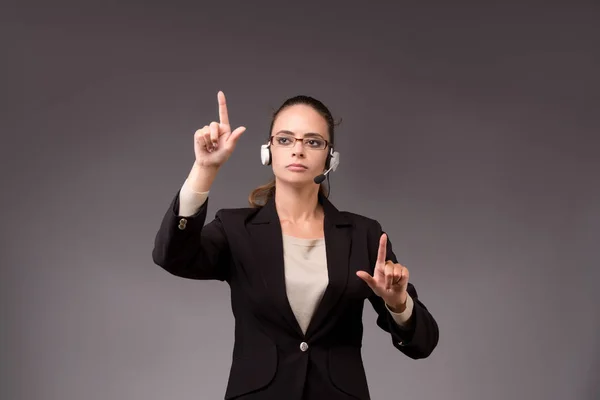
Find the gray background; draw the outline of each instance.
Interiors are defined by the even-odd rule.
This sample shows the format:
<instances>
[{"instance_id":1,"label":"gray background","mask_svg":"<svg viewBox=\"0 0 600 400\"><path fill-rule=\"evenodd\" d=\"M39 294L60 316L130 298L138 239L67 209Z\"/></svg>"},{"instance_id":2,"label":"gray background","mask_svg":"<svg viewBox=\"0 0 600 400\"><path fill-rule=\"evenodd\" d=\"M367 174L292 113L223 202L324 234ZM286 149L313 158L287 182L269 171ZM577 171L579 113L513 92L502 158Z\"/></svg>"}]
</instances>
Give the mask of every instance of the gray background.
<instances>
[{"instance_id":1,"label":"gray background","mask_svg":"<svg viewBox=\"0 0 600 400\"><path fill-rule=\"evenodd\" d=\"M341 166L331 177L332 199L336 207L377 218L388 232L398 258L410 268L412 281L440 325L440 344L428 360L412 361L393 349L388 336L376 327L372 307L365 305L364 359L373 399L600 399L600 334L598 248L600 229L599 128L600 12L598 2L469 6L453 2L393 4L281 2L98 2L94 4L37 1L4 7L0 14L3 60L1 173L2 183L1 369L0 398L9 400L202 399L223 398L234 337L227 284L174 278L151 262L151 249L162 216L193 163L192 132L217 118L216 92L222 89L227 94L232 125L248 128L212 188L209 218L221 207L244 207L250 189L269 180L271 170L259 164L259 147L266 135L271 111L290 95L310 94L324 101L342 122L337 131Z\"/></svg>"}]
</instances>

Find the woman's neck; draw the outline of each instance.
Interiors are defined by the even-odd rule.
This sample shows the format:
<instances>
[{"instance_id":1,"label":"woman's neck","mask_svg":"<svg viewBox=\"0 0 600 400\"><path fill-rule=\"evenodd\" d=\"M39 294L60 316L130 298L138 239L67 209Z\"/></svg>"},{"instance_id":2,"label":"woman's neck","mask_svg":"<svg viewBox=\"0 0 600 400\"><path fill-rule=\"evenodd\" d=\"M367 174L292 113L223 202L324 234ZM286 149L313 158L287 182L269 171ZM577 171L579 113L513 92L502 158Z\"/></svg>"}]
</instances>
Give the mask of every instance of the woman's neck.
<instances>
[{"instance_id":1,"label":"woman's neck","mask_svg":"<svg viewBox=\"0 0 600 400\"><path fill-rule=\"evenodd\" d=\"M298 188L283 184L277 184L275 194L275 203L277 212L280 220L293 224L314 221L322 218L322 207L318 201L318 197L319 185Z\"/></svg>"}]
</instances>

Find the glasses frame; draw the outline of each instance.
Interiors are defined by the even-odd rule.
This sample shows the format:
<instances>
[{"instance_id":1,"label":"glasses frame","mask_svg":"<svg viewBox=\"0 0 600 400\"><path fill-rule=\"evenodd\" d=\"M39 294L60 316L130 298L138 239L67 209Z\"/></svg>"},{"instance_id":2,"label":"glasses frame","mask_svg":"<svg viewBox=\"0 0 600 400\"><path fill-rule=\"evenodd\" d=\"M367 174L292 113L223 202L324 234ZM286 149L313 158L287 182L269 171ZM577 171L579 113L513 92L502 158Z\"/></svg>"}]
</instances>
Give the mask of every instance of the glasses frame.
<instances>
[{"instance_id":1,"label":"glasses frame","mask_svg":"<svg viewBox=\"0 0 600 400\"><path fill-rule=\"evenodd\" d=\"M269 142L268 140L269 145L274 147L289 148L286 146L282 146L278 144L273 143L275 137L284 137L288 139L294 139L293 143L288 147L293 148L297 141L302 141L303 148L313 150L318 150L320 151L325 150L330 146L330 142L322 137L310 136L309 137L297 138L293 136L285 135L276 135L269 136ZM325 146L321 149L322 148L311 148L310 146L306 146L304 142L306 140L313 140L315 139L323 140L325 142Z\"/></svg>"}]
</instances>

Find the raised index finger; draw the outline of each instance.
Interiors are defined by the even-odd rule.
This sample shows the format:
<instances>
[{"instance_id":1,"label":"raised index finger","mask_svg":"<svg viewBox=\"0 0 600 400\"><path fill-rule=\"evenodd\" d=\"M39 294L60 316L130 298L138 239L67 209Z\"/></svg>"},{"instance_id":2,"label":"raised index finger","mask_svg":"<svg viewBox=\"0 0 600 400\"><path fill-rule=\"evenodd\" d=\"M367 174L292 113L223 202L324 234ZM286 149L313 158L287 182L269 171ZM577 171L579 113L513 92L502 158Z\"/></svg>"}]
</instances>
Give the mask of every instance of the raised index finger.
<instances>
[{"instance_id":1,"label":"raised index finger","mask_svg":"<svg viewBox=\"0 0 600 400\"><path fill-rule=\"evenodd\" d=\"M383 233L380 238L379 245L377 260L377 264L385 264L386 260L387 234Z\"/></svg>"},{"instance_id":2,"label":"raised index finger","mask_svg":"<svg viewBox=\"0 0 600 400\"><path fill-rule=\"evenodd\" d=\"M226 103L226 99L224 94L221 90L220 92L219 90L218 95L219 113L220 123L223 124L229 125L228 112Z\"/></svg>"}]
</instances>

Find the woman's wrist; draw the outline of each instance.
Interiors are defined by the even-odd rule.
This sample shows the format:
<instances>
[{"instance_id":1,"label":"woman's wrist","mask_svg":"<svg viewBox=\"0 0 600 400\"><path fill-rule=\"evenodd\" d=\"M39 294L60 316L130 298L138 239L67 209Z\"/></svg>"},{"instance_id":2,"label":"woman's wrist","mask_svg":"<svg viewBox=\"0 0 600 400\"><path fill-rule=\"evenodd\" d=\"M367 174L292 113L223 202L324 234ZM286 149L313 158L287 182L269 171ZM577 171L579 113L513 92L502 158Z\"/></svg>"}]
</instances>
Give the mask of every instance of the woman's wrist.
<instances>
[{"instance_id":1,"label":"woman's wrist","mask_svg":"<svg viewBox=\"0 0 600 400\"><path fill-rule=\"evenodd\" d=\"M188 176L187 180L187 184L190 190L194 192L200 193L209 191L215 179L219 169L217 166L203 166L195 162Z\"/></svg>"}]
</instances>

